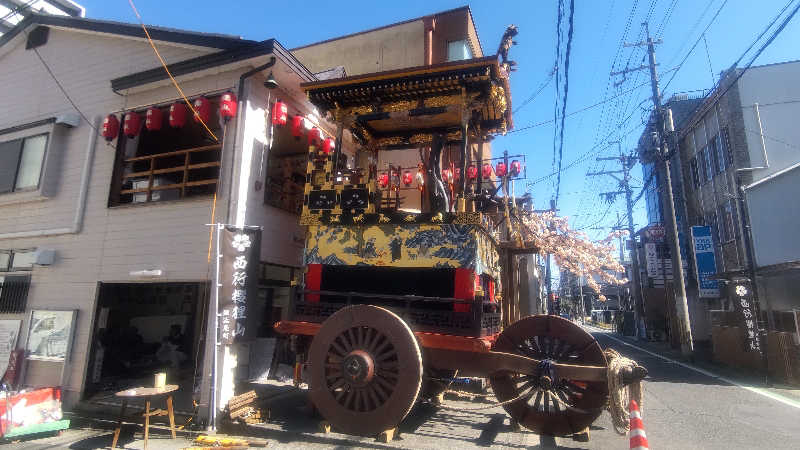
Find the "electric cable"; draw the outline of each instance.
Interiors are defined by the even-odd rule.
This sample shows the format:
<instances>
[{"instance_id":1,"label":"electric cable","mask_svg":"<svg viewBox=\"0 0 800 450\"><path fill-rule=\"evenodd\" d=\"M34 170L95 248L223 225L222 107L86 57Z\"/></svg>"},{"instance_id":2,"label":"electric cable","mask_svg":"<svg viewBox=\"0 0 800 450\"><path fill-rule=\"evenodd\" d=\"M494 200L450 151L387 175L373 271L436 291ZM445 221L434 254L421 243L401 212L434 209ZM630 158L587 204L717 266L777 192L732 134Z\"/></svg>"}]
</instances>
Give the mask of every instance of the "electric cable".
<instances>
[{"instance_id":1,"label":"electric cable","mask_svg":"<svg viewBox=\"0 0 800 450\"><path fill-rule=\"evenodd\" d=\"M555 200L554 204L557 208L560 193L561 175L561 171L563 159L564 132L565 124L565 117L569 88L569 66L574 27L574 0L570 0L570 10L568 22L569 24L565 59L564 92L561 110L561 116L558 157L558 174L556 184Z\"/></svg>"},{"instance_id":2,"label":"electric cable","mask_svg":"<svg viewBox=\"0 0 800 450\"><path fill-rule=\"evenodd\" d=\"M154 43L144 22L134 4L133 0L128 0L129 3L139 21L142 28L149 43L170 79L177 90L180 94L184 101L193 113L196 120L200 122L215 142L220 142L217 137L201 117L192 104L188 99L179 85L169 70L167 65Z\"/></svg>"},{"instance_id":3,"label":"electric cable","mask_svg":"<svg viewBox=\"0 0 800 450\"><path fill-rule=\"evenodd\" d=\"M675 77L680 69L692 53L699 43L703 36L714 22L728 2L728 0L724 0L711 19L703 31L687 53L681 61L677 66L677 68L665 85L661 88L661 92L665 92L668 87Z\"/></svg>"}]
</instances>

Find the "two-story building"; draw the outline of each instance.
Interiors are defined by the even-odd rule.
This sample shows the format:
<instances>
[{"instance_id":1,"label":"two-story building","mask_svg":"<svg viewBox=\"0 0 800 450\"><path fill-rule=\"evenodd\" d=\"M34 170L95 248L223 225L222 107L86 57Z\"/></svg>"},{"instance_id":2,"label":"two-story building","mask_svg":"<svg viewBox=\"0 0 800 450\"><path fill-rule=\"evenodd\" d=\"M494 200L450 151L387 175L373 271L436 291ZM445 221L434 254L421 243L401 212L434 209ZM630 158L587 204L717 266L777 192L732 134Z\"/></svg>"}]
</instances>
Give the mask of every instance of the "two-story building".
<instances>
[{"instance_id":1,"label":"two-story building","mask_svg":"<svg viewBox=\"0 0 800 450\"><path fill-rule=\"evenodd\" d=\"M207 413L211 391L223 406L237 380L251 379L250 354L259 351L258 338L272 335L271 325L287 312L290 286L302 265L304 230L298 223L309 133L319 129L322 138L331 137L331 125L314 110L298 86L317 79L440 63L483 56L469 9L465 7L287 51L276 39L258 42L222 35L149 27L152 42L168 66L166 73L140 25L32 13L0 38L0 102L11 106L0 113L0 319L18 321L18 348L24 349L18 385L62 385L67 407L79 401L104 401L114 390L152 382L153 373L167 368L169 382L181 385L175 407L189 412L194 398ZM263 230L258 298L249 300L248 314L263 326L250 327L239 343L220 346L218 386L209 386L216 332L211 316L214 272L212 227L214 223L260 226ZM274 123L272 111L278 100L286 109L290 124ZM340 144L345 151L353 144L346 134ZM198 121L185 99L197 110Z\"/></svg>"}]
</instances>

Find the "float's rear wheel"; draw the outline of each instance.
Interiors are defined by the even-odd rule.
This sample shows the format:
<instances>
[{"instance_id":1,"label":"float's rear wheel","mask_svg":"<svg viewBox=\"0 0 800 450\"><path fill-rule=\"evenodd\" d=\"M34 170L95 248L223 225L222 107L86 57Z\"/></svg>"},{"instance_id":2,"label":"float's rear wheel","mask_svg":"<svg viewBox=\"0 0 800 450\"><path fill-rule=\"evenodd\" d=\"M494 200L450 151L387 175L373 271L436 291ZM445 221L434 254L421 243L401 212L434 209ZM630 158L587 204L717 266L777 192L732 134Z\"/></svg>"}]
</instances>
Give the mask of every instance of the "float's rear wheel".
<instances>
[{"instance_id":1,"label":"float's rear wheel","mask_svg":"<svg viewBox=\"0 0 800 450\"><path fill-rule=\"evenodd\" d=\"M313 339L309 352L311 379L311 398L316 408L334 429L347 434L374 436L397 426L409 412L416 400L419 393L422 379L422 362L420 349L414 335L406 323L397 315L383 308L370 305L357 305L341 309L327 319Z\"/></svg>"},{"instance_id":2,"label":"float's rear wheel","mask_svg":"<svg viewBox=\"0 0 800 450\"><path fill-rule=\"evenodd\" d=\"M524 318L505 329L494 343L492 350L526 356L541 361L538 375L527 375L503 371L496 372L490 375L490 381L496 397L501 401L519 400L503 405L507 412L523 426L540 434L562 436L580 432L594 422L601 413L608 395L607 381L591 381L563 378L552 363L600 367L606 367L607 363L601 347L591 335L569 320L549 315L539 315Z\"/></svg>"}]
</instances>

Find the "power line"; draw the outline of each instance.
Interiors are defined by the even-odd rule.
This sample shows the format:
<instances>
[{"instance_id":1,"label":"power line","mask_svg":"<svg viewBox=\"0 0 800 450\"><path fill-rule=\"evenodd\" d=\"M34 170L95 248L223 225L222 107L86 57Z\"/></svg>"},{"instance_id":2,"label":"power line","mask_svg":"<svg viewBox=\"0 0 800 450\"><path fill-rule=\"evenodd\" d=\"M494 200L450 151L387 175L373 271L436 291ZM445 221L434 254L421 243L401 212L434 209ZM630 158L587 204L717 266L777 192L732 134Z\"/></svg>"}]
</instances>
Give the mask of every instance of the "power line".
<instances>
[{"instance_id":1,"label":"power line","mask_svg":"<svg viewBox=\"0 0 800 450\"><path fill-rule=\"evenodd\" d=\"M188 99L179 85L171 73L166 63L155 45L143 20L135 6L133 0L128 0L129 3L139 21L141 26L148 41L165 71L187 105L193 113L195 118L202 124L205 129L216 142L220 141L200 116L193 105Z\"/></svg>"},{"instance_id":2,"label":"power line","mask_svg":"<svg viewBox=\"0 0 800 450\"><path fill-rule=\"evenodd\" d=\"M587 106L566 114L567 117L573 116L609 102L617 98L632 92L650 84L648 80L648 82L640 84L628 90L622 92L612 97L607 98ZM529 129L535 128L555 122L552 119L531 124L520 128L516 128L507 132L509 134L525 131ZM664 74L671 72L672 71L668 71Z\"/></svg>"},{"instance_id":3,"label":"power line","mask_svg":"<svg viewBox=\"0 0 800 450\"><path fill-rule=\"evenodd\" d=\"M92 122L83 112L67 92L65 88L62 84L46 61L44 59L37 48L33 46L34 53L37 57L48 73L64 96L72 106L89 126L94 130L96 134L100 134L98 130ZM14 14L18 14L24 8L22 6L5 17L9 17ZM21 29L27 38L28 32L23 28ZM30 6L36 0L34 0L23 6Z\"/></svg>"},{"instance_id":4,"label":"power line","mask_svg":"<svg viewBox=\"0 0 800 450\"><path fill-rule=\"evenodd\" d=\"M761 54L774 40L783 30L800 9L800 1L791 12L774 32L770 36L767 40L758 50L748 62L745 66L727 86L719 95L720 98L741 78ZM772 27L776 23L779 16L777 16L765 29L765 31ZM743 55L737 61L737 62L741 60ZM785 11L786 7L781 12Z\"/></svg>"},{"instance_id":5,"label":"power line","mask_svg":"<svg viewBox=\"0 0 800 450\"><path fill-rule=\"evenodd\" d=\"M569 87L569 70L570 56L573 37L574 25L574 0L570 0L569 26L565 59L565 69L564 94L562 104L559 142L558 161L558 173L556 185L555 204L557 206L560 194L561 172L563 157L564 134L566 109Z\"/></svg>"},{"instance_id":6,"label":"power line","mask_svg":"<svg viewBox=\"0 0 800 450\"><path fill-rule=\"evenodd\" d=\"M544 89L550 82L553 78L555 73L555 67L546 79L533 94L520 104L517 108L512 111L512 114L517 114L519 110L520 110L525 106L534 100Z\"/></svg>"},{"instance_id":7,"label":"power line","mask_svg":"<svg viewBox=\"0 0 800 450\"><path fill-rule=\"evenodd\" d=\"M728 0L724 0L701 34L681 61L678 65L676 70L661 90L661 92L665 92L667 88L673 80L677 74L680 69L697 46L702 38L710 27L714 22L719 15L722 10L727 4Z\"/></svg>"}]
</instances>

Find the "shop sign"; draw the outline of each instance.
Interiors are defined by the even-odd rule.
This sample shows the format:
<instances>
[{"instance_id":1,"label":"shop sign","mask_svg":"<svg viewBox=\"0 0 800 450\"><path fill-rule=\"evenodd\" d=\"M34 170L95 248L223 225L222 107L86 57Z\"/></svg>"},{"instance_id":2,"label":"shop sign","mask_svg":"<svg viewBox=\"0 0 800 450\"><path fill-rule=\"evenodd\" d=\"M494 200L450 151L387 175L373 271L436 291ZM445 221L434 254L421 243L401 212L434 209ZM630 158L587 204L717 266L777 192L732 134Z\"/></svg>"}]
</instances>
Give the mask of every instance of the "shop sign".
<instances>
[{"instance_id":1,"label":"shop sign","mask_svg":"<svg viewBox=\"0 0 800 450\"><path fill-rule=\"evenodd\" d=\"M645 251L645 255L646 265L648 277L655 278L659 276L658 269L658 255L657 251L656 244L651 242L644 243Z\"/></svg>"},{"instance_id":2,"label":"shop sign","mask_svg":"<svg viewBox=\"0 0 800 450\"><path fill-rule=\"evenodd\" d=\"M248 304L248 298L256 299L259 271L261 239L261 229L254 227L245 227L223 226L218 236L220 247L218 258L219 270L218 288L219 342L223 344L230 344L243 337L245 332Z\"/></svg>"},{"instance_id":3,"label":"shop sign","mask_svg":"<svg viewBox=\"0 0 800 450\"><path fill-rule=\"evenodd\" d=\"M730 286L731 290L730 296L740 314L743 326L745 339L745 351L751 352L754 351L761 353L760 332L759 328L757 311L754 304L752 296L752 286L748 279L732 281Z\"/></svg>"},{"instance_id":4,"label":"shop sign","mask_svg":"<svg viewBox=\"0 0 800 450\"><path fill-rule=\"evenodd\" d=\"M710 226L691 226L692 243L694 252L696 275L698 281L699 297L704 298L718 298L720 294L718 283L719 282L710 278L717 273L715 259L714 248Z\"/></svg>"},{"instance_id":5,"label":"shop sign","mask_svg":"<svg viewBox=\"0 0 800 450\"><path fill-rule=\"evenodd\" d=\"M654 242L663 242L665 235L665 229L663 225L659 224L653 224L648 227L646 231L646 235L648 239Z\"/></svg>"}]
</instances>

